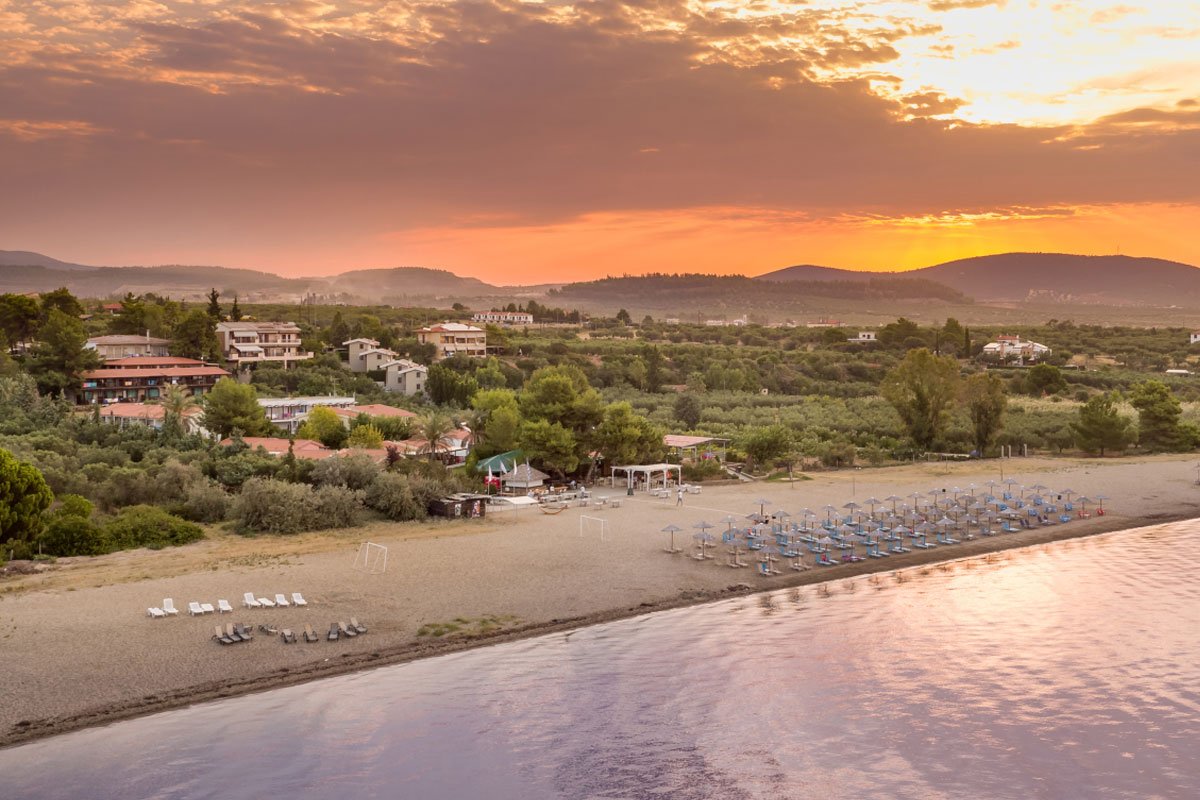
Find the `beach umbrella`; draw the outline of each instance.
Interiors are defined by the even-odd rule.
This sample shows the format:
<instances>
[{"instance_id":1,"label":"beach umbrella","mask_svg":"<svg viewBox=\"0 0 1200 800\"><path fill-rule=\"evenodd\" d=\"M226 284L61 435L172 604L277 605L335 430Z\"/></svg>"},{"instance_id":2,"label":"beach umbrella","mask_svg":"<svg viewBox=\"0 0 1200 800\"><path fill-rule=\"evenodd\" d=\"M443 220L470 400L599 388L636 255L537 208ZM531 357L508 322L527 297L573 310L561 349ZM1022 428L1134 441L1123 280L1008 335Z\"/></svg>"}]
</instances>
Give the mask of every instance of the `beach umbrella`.
<instances>
[{"instance_id":1,"label":"beach umbrella","mask_svg":"<svg viewBox=\"0 0 1200 800\"><path fill-rule=\"evenodd\" d=\"M823 548L827 550L833 544L833 540L829 535L824 535L818 539L817 544Z\"/></svg>"},{"instance_id":2,"label":"beach umbrella","mask_svg":"<svg viewBox=\"0 0 1200 800\"><path fill-rule=\"evenodd\" d=\"M1103 501L1110 498L1103 494L1098 494L1092 499L1097 503L1098 507L1102 511L1103 509Z\"/></svg>"},{"instance_id":3,"label":"beach umbrella","mask_svg":"<svg viewBox=\"0 0 1200 800\"><path fill-rule=\"evenodd\" d=\"M732 530L734 525L737 520L732 514L728 514L722 521L727 525L727 530Z\"/></svg>"},{"instance_id":4,"label":"beach umbrella","mask_svg":"<svg viewBox=\"0 0 1200 800\"><path fill-rule=\"evenodd\" d=\"M903 498L897 496L893 494L885 498L884 497L884 502L888 502L892 503L892 511L894 515L896 512L896 506Z\"/></svg>"},{"instance_id":5,"label":"beach umbrella","mask_svg":"<svg viewBox=\"0 0 1200 800\"><path fill-rule=\"evenodd\" d=\"M1078 493L1072 489L1068 488L1066 489L1060 490L1059 494L1066 497L1067 501L1069 502L1072 496Z\"/></svg>"},{"instance_id":6,"label":"beach umbrella","mask_svg":"<svg viewBox=\"0 0 1200 800\"><path fill-rule=\"evenodd\" d=\"M771 501L766 499L761 498L753 502L760 504L760 510L759 512L760 516L765 516L765 505L771 504Z\"/></svg>"},{"instance_id":7,"label":"beach umbrella","mask_svg":"<svg viewBox=\"0 0 1200 800\"><path fill-rule=\"evenodd\" d=\"M874 510L877 505L881 504L881 501L876 498L872 496L863 501L870 507L870 513L874 515Z\"/></svg>"},{"instance_id":8,"label":"beach umbrella","mask_svg":"<svg viewBox=\"0 0 1200 800\"><path fill-rule=\"evenodd\" d=\"M682 550L674 547L674 533L684 530L675 524L670 524L663 528L661 532L668 532L670 535L670 547L664 551L666 552L671 553L678 553Z\"/></svg>"},{"instance_id":9,"label":"beach umbrella","mask_svg":"<svg viewBox=\"0 0 1200 800\"><path fill-rule=\"evenodd\" d=\"M836 513L838 509L831 504L827 504L822 509L826 514L826 521L829 521L834 513Z\"/></svg>"}]
</instances>

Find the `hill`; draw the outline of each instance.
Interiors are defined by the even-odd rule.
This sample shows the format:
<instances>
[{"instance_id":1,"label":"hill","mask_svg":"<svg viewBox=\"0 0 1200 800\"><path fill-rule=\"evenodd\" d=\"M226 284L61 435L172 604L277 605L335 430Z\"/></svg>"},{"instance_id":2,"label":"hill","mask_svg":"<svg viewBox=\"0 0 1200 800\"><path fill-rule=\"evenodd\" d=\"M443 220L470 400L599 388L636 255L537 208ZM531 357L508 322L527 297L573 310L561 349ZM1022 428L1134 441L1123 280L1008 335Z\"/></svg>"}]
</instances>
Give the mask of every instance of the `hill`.
<instances>
[{"instance_id":1,"label":"hill","mask_svg":"<svg viewBox=\"0 0 1200 800\"><path fill-rule=\"evenodd\" d=\"M294 302L311 293L324 300L370 303L401 301L407 298L450 298L506 295L505 291L473 278L463 278L446 271L414 267L355 270L330 277L288 278L261 271L213 266L98 267L69 264L40 254L17 251L0 251L0 292L47 291L64 286L77 295L87 297L106 297L151 292L179 299L202 300L211 288L216 288L225 296L238 295L247 302Z\"/></svg>"},{"instance_id":2,"label":"hill","mask_svg":"<svg viewBox=\"0 0 1200 800\"><path fill-rule=\"evenodd\" d=\"M739 308L753 310L793 311L806 307L809 301L858 301L915 299L963 304L972 302L959 291L925 280L905 276L868 274L851 280L827 279L775 282L739 276L650 274L645 276L612 277L594 281L567 284L550 295L566 305L643 308L674 310Z\"/></svg>"},{"instance_id":3,"label":"hill","mask_svg":"<svg viewBox=\"0 0 1200 800\"><path fill-rule=\"evenodd\" d=\"M18 251L0 250L0 267L43 267L62 270L91 270L96 268L88 266L61 261L41 254L27 251Z\"/></svg>"},{"instance_id":4,"label":"hill","mask_svg":"<svg viewBox=\"0 0 1200 800\"><path fill-rule=\"evenodd\" d=\"M1122 256L1088 256L1054 253L1007 253L962 259L905 272L870 273L805 265L789 267L758 276L758 280L777 282L828 280L868 280L880 276L900 276L926 280L952 288L981 302L1047 302L1119 306L1168 306L1200 302L1200 270L1187 264L1159 259Z\"/></svg>"},{"instance_id":5,"label":"hill","mask_svg":"<svg viewBox=\"0 0 1200 800\"><path fill-rule=\"evenodd\" d=\"M1052 253L1008 253L957 260L913 271L905 274L938 282L983 300L1012 301L1048 301L1119 306L1126 305L1170 306L1200 302L1200 269L1186 264L1160 259L1123 256L1087 256Z\"/></svg>"}]
</instances>

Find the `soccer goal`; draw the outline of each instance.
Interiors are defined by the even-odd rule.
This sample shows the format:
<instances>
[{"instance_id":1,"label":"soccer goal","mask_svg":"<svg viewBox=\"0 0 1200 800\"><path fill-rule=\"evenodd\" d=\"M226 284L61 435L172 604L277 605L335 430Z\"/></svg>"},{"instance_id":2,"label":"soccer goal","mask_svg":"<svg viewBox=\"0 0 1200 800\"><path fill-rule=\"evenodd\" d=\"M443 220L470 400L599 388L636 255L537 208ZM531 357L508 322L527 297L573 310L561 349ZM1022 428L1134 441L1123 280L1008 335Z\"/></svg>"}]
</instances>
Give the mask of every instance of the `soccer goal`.
<instances>
[{"instance_id":1,"label":"soccer goal","mask_svg":"<svg viewBox=\"0 0 1200 800\"><path fill-rule=\"evenodd\" d=\"M609 528L607 519L590 516L580 516L579 536L582 538L586 536L593 536L597 535L602 542L607 540Z\"/></svg>"},{"instance_id":2,"label":"soccer goal","mask_svg":"<svg viewBox=\"0 0 1200 800\"><path fill-rule=\"evenodd\" d=\"M387 546L369 542L364 542L360 546L356 555L353 569L371 574L381 574L386 572L388 551Z\"/></svg>"}]
</instances>

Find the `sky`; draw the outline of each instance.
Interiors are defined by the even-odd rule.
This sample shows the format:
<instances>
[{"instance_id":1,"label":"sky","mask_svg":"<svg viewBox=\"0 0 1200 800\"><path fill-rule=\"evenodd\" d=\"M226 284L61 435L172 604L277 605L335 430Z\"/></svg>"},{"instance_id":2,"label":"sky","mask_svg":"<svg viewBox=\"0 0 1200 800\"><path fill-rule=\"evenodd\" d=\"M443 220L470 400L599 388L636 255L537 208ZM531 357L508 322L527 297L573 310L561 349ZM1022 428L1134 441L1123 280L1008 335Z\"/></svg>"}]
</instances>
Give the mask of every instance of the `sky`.
<instances>
[{"instance_id":1,"label":"sky","mask_svg":"<svg viewBox=\"0 0 1200 800\"><path fill-rule=\"evenodd\" d=\"M338 0L267 3L254 0L0 0L0 249L34 250L67 261L110 265L201 264L256 268L287 275L320 275L367 267L432 266L498 283L537 283L649 272L761 273L801 262L867 270L907 269L1006 250L1153 256L1200 264L1200 4L1187 2L996 0L770 0L418 1Z\"/></svg>"}]
</instances>

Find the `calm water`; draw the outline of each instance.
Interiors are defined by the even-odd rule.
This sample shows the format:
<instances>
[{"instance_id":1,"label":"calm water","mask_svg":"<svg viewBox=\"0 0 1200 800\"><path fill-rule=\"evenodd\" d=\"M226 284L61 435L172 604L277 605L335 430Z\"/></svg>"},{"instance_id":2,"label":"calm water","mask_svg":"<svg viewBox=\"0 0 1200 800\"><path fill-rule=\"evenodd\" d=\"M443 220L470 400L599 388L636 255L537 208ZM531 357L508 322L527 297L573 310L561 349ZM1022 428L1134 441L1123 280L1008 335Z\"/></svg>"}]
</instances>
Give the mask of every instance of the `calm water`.
<instances>
[{"instance_id":1,"label":"calm water","mask_svg":"<svg viewBox=\"0 0 1200 800\"><path fill-rule=\"evenodd\" d=\"M712 604L189 708L0 751L0 798L594 798L1198 798L1200 788L1200 522L1192 521L1037 548L920 571L835 582L826 592L813 587Z\"/></svg>"}]
</instances>

